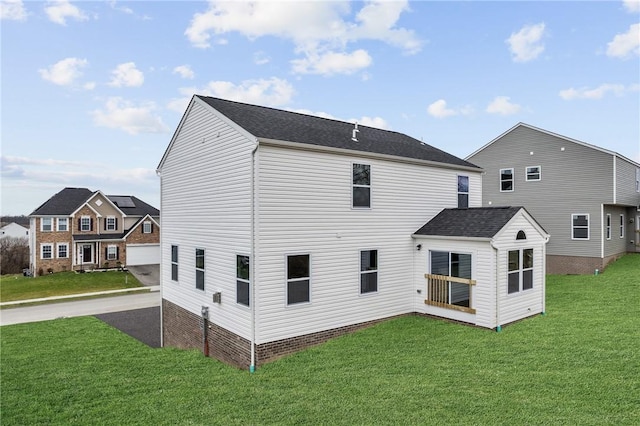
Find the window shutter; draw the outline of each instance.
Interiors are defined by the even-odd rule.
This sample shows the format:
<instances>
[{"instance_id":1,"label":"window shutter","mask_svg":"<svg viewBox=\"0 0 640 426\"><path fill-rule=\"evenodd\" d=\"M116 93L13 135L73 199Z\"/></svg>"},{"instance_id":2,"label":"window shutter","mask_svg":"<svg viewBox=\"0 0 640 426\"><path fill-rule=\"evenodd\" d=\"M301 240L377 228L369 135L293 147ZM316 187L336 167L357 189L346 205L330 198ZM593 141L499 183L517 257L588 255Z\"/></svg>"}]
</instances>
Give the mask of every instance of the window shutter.
<instances>
[{"instance_id":1,"label":"window shutter","mask_svg":"<svg viewBox=\"0 0 640 426\"><path fill-rule=\"evenodd\" d=\"M153 233L153 223L151 223L150 228L150 232Z\"/></svg>"},{"instance_id":2,"label":"window shutter","mask_svg":"<svg viewBox=\"0 0 640 426\"><path fill-rule=\"evenodd\" d=\"M118 228L118 220L119 219L115 218L115 230L119 229Z\"/></svg>"},{"instance_id":3,"label":"window shutter","mask_svg":"<svg viewBox=\"0 0 640 426\"><path fill-rule=\"evenodd\" d=\"M116 259L119 259L119 247L116 247Z\"/></svg>"},{"instance_id":4,"label":"window shutter","mask_svg":"<svg viewBox=\"0 0 640 426\"><path fill-rule=\"evenodd\" d=\"M105 247L105 260L109 259L108 258L108 249L109 248Z\"/></svg>"},{"instance_id":5,"label":"window shutter","mask_svg":"<svg viewBox=\"0 0 640 426\"><path fill-rule=\"evenodd\" d=\"M79 218L78 221L78 231L81 231L82 230L81 225L81 218Z\"/></svg>"},{"instance_id":6,"label":"window shutter","mask_svg":"<svg viewBox=\"0 0 640 426\"><path fill-rule=\"evenodd\" d=\"M90 227L89 231L92 231L93 229L93 218L90 218Z\"/></svg>"},{"instance_id":7,"label":"window shutter","mask_svg":"<svg viewBox=\"0 0 640 426\"><path fill-rule=\"evenodd\" d=\"M105 217L104 222L104 230L107 230L107 220Z\"/></svg>"}]
</instances>

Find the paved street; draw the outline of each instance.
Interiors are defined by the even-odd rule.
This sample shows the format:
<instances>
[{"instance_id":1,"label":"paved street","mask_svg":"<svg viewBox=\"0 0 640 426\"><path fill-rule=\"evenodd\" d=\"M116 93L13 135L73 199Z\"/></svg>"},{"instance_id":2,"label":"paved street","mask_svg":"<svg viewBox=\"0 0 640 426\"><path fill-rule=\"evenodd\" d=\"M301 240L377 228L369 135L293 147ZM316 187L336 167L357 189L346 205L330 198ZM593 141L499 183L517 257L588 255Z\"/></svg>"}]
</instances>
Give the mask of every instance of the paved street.
<instances>
[{"instance_id":1,"label":"paved street","mask_svg":"<svg viewBox=\"0 0 640 426\"><path fill-rule=\"evenodd\" d=\"M72 317L93 315L147 308L160 306L160 294L157 290L153 292L109 297L68 302L63 302L16 308L4 309L0 310L0 326L13 324L35 322L55 319L65 317Z\"/></svg>"}]
</instances>

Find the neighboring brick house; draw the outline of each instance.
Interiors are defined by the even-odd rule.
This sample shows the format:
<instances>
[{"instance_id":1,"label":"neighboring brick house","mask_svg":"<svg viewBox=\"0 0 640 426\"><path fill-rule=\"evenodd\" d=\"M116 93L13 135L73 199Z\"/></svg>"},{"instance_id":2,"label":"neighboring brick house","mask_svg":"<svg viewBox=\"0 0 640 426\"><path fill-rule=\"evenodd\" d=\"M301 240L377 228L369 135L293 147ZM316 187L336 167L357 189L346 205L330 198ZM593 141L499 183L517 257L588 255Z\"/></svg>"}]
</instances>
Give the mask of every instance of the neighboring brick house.
<instances>
[{"instance_id":1,"label":"neighboring brick house","mask_svg":"<svg viewBox=\"0 0 640 426\"><path fill-rule=\"evenodd\" d=\"M72 270L82 270L109 267L149 264L158 264L160 260L159 255L159 210L133 196L122 196L106 195L99 191L92 191L86 188L65 188L35 209L30 216L30 267L34 274Z\"/></svg>"}]
</instances>

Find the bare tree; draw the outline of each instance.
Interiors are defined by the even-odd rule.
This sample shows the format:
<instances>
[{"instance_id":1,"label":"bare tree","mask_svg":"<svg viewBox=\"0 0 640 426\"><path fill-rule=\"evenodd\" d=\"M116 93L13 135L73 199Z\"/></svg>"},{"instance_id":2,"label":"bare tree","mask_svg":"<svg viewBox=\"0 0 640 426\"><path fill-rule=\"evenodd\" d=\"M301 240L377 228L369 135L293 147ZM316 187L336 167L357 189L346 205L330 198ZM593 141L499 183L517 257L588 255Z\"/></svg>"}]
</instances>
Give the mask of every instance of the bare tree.
<instances>
[{"instance_id":1,"label":"bare tree","mask_svg":"<svg viewBox=\"0 0 640 426\"><path fill-rule=\"evenodd\" d=\"M23 269L28 267L29 261L29 250L28 239L25 237L6 237L0 239L0 274L12 274L21 273Z\"/></svg>"}]
</instances>

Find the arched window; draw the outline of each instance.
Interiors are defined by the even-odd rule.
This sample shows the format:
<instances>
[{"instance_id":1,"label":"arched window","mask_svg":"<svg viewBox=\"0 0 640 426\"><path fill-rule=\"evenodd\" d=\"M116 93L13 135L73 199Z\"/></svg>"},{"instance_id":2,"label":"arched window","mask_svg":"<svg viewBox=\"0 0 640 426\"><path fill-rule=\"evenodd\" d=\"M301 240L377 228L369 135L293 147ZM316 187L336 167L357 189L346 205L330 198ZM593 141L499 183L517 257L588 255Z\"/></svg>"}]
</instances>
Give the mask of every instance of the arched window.
<instances>
[{"instance_id":1,"label":"arched window","mask_svg":"<svg viewBox=\"0 0 640 426\"><path fill-rule=\"evenodd\" d=\"M516 240L526 240L527 238L525 233L523 230L519 230L516 237Z\"/></svg>"}]
</instances>

